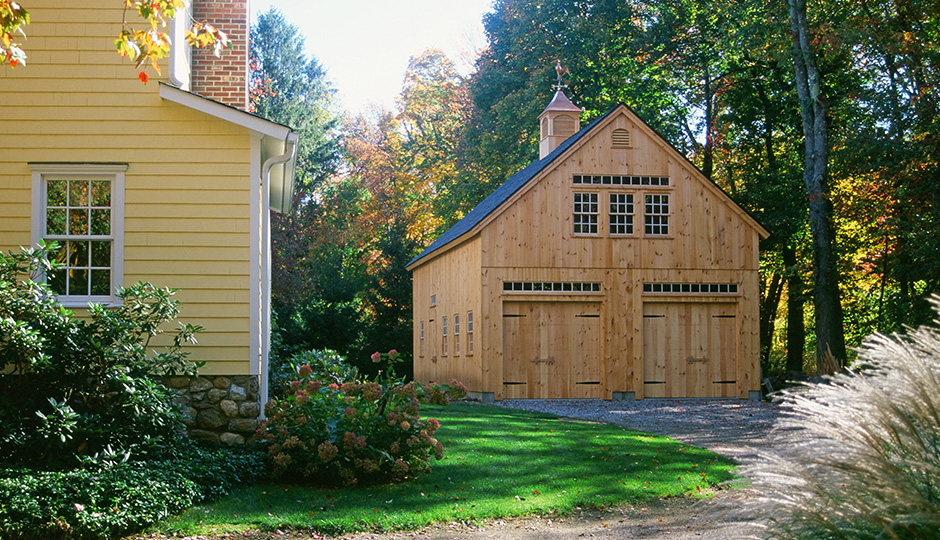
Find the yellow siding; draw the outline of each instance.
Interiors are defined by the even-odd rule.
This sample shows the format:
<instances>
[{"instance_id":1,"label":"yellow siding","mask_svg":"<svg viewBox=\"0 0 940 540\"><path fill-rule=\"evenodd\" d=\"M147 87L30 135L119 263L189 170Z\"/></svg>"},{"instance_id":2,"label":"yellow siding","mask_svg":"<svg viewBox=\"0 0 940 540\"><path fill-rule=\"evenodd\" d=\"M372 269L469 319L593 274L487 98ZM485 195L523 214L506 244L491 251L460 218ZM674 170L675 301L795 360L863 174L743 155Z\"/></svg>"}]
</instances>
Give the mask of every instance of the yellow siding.
<instances>
[{"instance_id":1,"label":"yellow siding","mask_svg":"<svg viewBox=\"0 0 940 540\"><path fill-rule=\"evenodd\" d=\"M207 362L206 374L249 374L249 369L250 133L243 128L160 99L158 81L167 79L152 72L149 84L141 84L132 63L114 53L113 42L121 27L123 4L112 0L90 0L80 3L63 0L33 0L28 5L32 22L26 29L29 39L24 42L29 59L26 66L0 68L0 115L5 121L0 137L0 249L9 250L30 243L30 209L31 177L28 162L104 162L127 163L125 194L125 284L143 281L179 289L178 299L182 302L181 321L206 327L189 358Z\"/></svg>"}]
</instances>

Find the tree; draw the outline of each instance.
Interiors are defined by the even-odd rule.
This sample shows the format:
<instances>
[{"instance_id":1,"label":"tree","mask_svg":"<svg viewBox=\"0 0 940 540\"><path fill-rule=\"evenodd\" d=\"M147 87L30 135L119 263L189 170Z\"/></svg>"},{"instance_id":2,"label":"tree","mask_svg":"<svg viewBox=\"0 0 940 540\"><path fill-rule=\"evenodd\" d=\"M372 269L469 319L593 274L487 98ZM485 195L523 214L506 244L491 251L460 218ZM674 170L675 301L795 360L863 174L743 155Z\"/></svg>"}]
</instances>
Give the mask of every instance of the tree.
<instances>
[{"instance_id":1,"label":"tree","mask_svg":"<svg viewBox=\"0 0 940 540\"><path fill-rule=\"evenodd\" d=\"M807 192L813 245L815 329L817 359L830 354L842 360L846 355L842 308L839 285L839 265L833 221L833 209L828 182L829 128L828 123L829 105L812 42L813 37L809 25L806 0L789 0L791 29L793 41L793 63L803 125L805 157L803 177Z\"/></svg>"},{"instance_id":2,"label":"tree","mask_svg":"<svg viewBox=\"0 0 940 540\"><path fill-rule=\"evenodd\" d=\"M29 24L29 13L17 3L11 0L0 0L0 66L7 63L14 68L21 63L25 63L26 55L16 39L14 34L18 33L25 36L22 27Z\"/></svg>"},{"instance_id":3,"label":"tree","mask_svg":"<svg viewBox=\"0 0 940 540\"><path fill-rule=\"evenodd\" d=\"M145 84L149 77L146 70L148 64L159 74L161 70L157 61L170 54L171 44L168 34L163 30L181 9L185 12L186 0L124 0L125 7L121 31L114 43L120 57L129 57L134 61L140 80ZM30 23L29 13L14 0L0 0L0 65L8 63L14 68L20 64L26 65L26 53L14 39L14 34L26 35L23 27ZM206 21L193 21L184 35L188 44L201 48L212 47L217 57L223 48L231 46L227 34ZM146 25L142 28L133 27L128 21L127 9L133 9Z\"/></svg>"},{"instance_id":4,"label":"tree","mask_svg":"<svg viewBox=\"0 0 940 540\"><path fill-rule=\"evenodd\" d=\"M278 10L273 7L259 16L250 31L249 90L251 111L267 119L287 125L300 135L297 171L300 189L296 195L295 203L308 196L320 182L334 173L339 162L339 143L336 134L339 119L333 104L335 91L327 78L325 70L315 57L306 57L304 50L304 39L297 27L289 24Z\"/></svg>"}]
</instances>

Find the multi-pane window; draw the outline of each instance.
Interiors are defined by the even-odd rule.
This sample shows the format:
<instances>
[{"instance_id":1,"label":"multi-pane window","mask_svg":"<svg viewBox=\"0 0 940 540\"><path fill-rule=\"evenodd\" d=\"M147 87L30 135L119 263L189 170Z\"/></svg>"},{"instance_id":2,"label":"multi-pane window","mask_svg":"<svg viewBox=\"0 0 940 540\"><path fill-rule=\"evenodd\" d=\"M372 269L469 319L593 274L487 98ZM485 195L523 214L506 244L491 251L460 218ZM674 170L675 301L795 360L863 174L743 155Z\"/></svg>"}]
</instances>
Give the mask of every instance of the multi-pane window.
<instances>
[{"instance_id":1,"label":"multi-pane window","mask_svg":"<svg viewBox=\"0 0 940 540\"><path fill-rule=\"evenodd\" d=\"M473 312L467 312L467 354L472 355L474 351L474 345L473 322Z\"/></svg>"},{"instance_id":2,"label":"multi-pane window","mask_svg":"<svg viewBox=\"0 0 940 540\"><path fill-rule=\"evenodd\" d=\"M613 235L629 235L634 233L634 199L633 194L625 193L609 193L609 232Z\"/></svg>"},{"instance_id":3,"label":"multi-pane window","mask_svg":"<svg viewBox=\"0 0 940 540\"><path fill-rule=\"evenodd\" d=\"M644 232L648 235L669 235L669 195L663 194L647 194L645 197L644 220Z\"/></svg>"},{"instance_id":4,"label":"multi-pane window","mask_svg":"<svg viewBox=\"0 0 940 540\"><path fill-rule=\"evenodd\" d=\"M454 341L454 354L459 356L460 352L460 322L459 315L455 314L454 317L453 327Z\"/></svg>"},{"instance_id":5,"label":"multi-pane window","mask_svg":"<svg viewBox=\"0 0 940 540\"><path fill-rule=\"evenodd\" d=\"M598 234L598 216L599 212L598 193L574 193L573 216L573 232L576 234Z\"/></svg>"},{"instance_id":6,"label":"multi-pane window","mask_svg":"<svg viewBox=\"0 0 940 540\"><path fill-rule=\"evenodd\" d=\"M442 355L445 356L447 355L448 345L448 324L447 317L442 317Z\"/></svg>"},{"instance_id":7,"label":"multi-pane window","mask_svg":"<svg viewBox=\"0 0 940 540\"><path fill-rule=\"evenodd\" d=\"M420 321L420 329L419 350L419 354L422 358L424 356L425 346L425 325L424 321Z\"/></svg>"},{"instance_id":8,"label":"multi-pane window","mask_svg":"<svg viewBox=\"0 0 940 540\"><path fill-rule=\"evenodd\" d=\"M503 292L567 292L584 293L601 292L601 282L508 282L503 282Z\"/></svg>"},{"instance_id":9,"label":"multi-pane window","mask_svg":"<svg viewBox=\"0 0 940 540\"><path fill-rule=\"evenodd\" d=\"M30 165L33 171L33 241L57 242L60 250L54 255L59 268L47 272L45 277L51 289L63 304L71 306L83 306L90 302L113 303L115 290L122 282L123 230L123 182L126 166L117 164L85 165L38 163Z\"/></svg>"}]
</instances>

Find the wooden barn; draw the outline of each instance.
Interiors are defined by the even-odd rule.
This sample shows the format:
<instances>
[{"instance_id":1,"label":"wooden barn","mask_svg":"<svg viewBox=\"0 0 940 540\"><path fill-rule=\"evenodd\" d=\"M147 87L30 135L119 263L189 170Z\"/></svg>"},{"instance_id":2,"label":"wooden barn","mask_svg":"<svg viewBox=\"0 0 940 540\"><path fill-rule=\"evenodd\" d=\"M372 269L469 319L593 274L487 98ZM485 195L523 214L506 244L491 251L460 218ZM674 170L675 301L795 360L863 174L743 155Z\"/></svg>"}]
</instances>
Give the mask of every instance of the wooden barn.
<instances>
[{"instance_id":1,"label":"wooden barn","mask_svg":"<svg viewBox=\"0 0 940 540\"><path fill-rule=\"evenodd\" d=\"M518 398L592 398L617 399L737 397L760 397L758 243L768 232L623 103L580 130L579 109L559 90L540 117L540 159L518 172L407 265L413 273L415 377L419 382L459 380L482 400Z\"/></svg>"}]
</instances>

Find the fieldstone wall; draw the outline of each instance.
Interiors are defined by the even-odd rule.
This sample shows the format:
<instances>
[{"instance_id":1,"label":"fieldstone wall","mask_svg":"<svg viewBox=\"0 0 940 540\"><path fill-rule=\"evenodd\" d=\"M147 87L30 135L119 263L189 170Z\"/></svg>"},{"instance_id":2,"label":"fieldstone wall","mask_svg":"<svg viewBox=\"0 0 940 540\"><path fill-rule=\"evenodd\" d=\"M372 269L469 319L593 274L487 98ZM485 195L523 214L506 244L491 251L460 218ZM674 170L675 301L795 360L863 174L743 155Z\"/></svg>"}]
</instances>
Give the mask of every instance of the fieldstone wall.
<instances>
[{"instance_id":1,"label":"fieldstone wall","mask_svg":"<svg viewBox=\"0 0 940 540\"><path fill-rule=\"evenodd\" d=\"M257 427L261 409L259 389L259 380L257 376L200 376L195 378L183 377L171 377L164 382L177 394L175 401L183 410L184 422L187 427L188 434L192 439L218 442L231 445L240 444L252 440Z\"/></svg>"}]
</instances>

